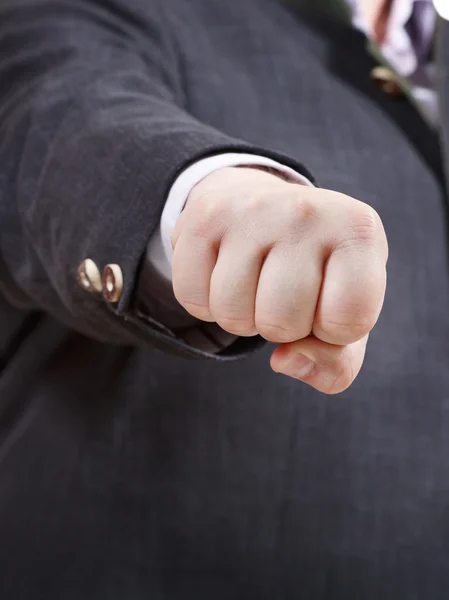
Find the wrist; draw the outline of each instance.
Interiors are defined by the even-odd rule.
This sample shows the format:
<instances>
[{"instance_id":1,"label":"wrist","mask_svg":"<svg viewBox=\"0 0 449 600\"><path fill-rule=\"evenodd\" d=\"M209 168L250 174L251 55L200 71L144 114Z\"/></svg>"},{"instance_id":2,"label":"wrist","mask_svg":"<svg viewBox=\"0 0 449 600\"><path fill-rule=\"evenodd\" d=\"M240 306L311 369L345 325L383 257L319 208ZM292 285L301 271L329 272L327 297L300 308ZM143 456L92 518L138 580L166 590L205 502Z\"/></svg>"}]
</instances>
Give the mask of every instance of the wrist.
<instances>
[{"instance_id":1,"label":"wrist","mask_svg":"<svg viewBox=\"0 0 449 600\"><path fill-rule=\"evenodd\" d=\"M269 174L281 179L282 180L289 183L298 183L298 179L294 177L285 171L272 167L261 165L242 165L234 168L245 169L250 169L262 171Z\"/></svg>"}]
</instances>

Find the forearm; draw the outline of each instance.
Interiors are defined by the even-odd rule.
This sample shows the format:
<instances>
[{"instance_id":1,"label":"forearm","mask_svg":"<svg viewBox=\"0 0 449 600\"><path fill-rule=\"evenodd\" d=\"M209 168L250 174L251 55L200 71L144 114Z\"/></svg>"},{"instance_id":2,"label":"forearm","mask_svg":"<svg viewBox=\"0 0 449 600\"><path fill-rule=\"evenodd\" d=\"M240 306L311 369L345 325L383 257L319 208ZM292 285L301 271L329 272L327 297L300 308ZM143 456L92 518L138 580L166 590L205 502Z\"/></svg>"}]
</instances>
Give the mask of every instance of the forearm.
<instances>
[{"instance_id":1,"label":"forearm","mask_svg":"<svg viewBox=\"0 0 449 600\"><path fill-rule=\"evenodd\" d=\"M2 252L8 296L33 309L42 310L89 336L113 343L152 343L152 324L139 319L135 312L135 293L148 242L158 225L168 192L179 173L196 161L217 153L236 152L259 153L263 151L203 124L186 112L175 54L159 13L159 4L154 1L153 22L133 28L131 19L118 19L108 8L87 3L82 9L77 1L16 0L2 3L0 38L0 89L9 91L0 98L0 124L2 143L0 148ZM123 275L123 289L117 302L110 304L100 295L88 293L76 283L78 265L90 257L101 271L106 264L119 264ZM288 163L289 159L273 153L272 158Z\"/></svg>"}]
</instances>

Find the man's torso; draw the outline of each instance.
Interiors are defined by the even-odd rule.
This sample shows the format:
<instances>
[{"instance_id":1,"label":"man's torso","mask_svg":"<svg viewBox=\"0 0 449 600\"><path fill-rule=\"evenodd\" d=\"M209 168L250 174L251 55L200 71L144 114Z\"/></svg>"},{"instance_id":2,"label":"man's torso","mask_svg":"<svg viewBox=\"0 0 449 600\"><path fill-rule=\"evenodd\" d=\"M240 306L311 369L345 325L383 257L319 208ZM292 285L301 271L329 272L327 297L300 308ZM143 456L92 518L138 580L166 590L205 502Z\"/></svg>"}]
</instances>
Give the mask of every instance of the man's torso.
<instances>
[{"instance_id":1,"label":"man's torso","mask_svg":"<svg viewBox=\"0 0 449 600\"><path fill-rule=\"evenodd\" d=\"M190 362L149 350L107 347L70 332L46 318L16 348L0 376L0 529L3 541L0 554L0 581L6 581L4 597L27 598L22 589L49 590L45 598L314 598L446 598L449 592L447 524L449 493L449 283L447 257L446 202L437 137L407 100L395 100L376 89L369 75L376 62L366 53L364 36L349 29L309 23L273 0L214 2L199 0L187 4L177 0L167 14L176 47L181 48L185 107L197 118L234 136L291 155L304 163L321 184L372 204L383 218L390 245L388 294L381 318L372 334L363 371L349 391L332 399L269 371L269 349L243 362L224 364Z\"/></svg>"}]
</instances>

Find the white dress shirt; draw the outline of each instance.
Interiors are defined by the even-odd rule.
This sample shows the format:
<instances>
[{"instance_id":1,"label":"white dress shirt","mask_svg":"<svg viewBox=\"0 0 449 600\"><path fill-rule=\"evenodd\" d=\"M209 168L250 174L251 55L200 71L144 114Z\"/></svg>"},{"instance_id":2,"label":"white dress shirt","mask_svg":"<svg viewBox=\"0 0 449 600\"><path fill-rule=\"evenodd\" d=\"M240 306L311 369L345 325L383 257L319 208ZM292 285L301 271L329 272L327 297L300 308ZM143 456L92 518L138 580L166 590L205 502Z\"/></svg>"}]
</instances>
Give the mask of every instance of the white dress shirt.
<instances>
[{"instance_id":1,"label":"white dress shirt","mask_svg":"<svg viewBox=\"0 0 449 600\"><path fill-rule=\"evenodd\" d=\"M448 20L449 20L449 1L447 0L433 0L433 3L436 11L443 19Z\"/></svg>"}]
</instances>

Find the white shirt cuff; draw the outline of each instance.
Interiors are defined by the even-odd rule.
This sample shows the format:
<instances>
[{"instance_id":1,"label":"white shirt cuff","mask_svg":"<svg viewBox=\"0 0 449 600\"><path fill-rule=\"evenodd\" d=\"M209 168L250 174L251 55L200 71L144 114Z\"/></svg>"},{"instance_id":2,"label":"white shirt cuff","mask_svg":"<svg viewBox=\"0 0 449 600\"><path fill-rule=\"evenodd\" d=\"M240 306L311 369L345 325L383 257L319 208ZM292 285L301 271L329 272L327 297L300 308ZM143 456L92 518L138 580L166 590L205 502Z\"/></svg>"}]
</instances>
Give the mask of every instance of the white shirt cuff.
<instances>
[{"instance_id":1,"label":"white shirt cuff","mask_svg":"<svg viewBox=\"0 0 449 600\"><path fill-rule=\"evenodd\" d=\"M250 154L226 153L217 155L201 160L184 170L175 181L169 193L162 215L159 227L150 240L147 251L147 259L160 275L168 281L172 280L172 261L173 251L171 243L171 234L188 198L191 191L200 181L213 172L226 167L253 166L260 166L274 169L287 176L291 180L303 185L313 186L307 178L290 168L266 157Z\"/></svg>"}]
</instances>

